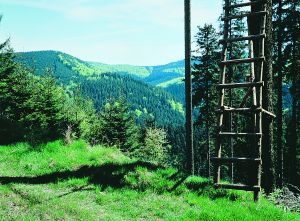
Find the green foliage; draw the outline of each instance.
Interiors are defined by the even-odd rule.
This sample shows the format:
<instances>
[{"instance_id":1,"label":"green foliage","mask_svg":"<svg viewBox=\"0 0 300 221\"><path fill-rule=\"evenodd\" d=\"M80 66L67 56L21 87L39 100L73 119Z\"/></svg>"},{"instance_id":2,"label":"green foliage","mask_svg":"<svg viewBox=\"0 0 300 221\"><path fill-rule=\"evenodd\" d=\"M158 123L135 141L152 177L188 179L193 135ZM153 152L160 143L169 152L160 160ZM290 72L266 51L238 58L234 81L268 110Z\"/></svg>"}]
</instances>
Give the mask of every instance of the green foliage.
<instances>
[{"instance_id":1,"label":"green foliage","mask_svg":"<svg viewBox=\"0 0 300 221\"><path fill-rule=\"evenodd\" d=\"M140 115L138 121L142 122L153 115L158 125L165 125L170 123L175 124L183 124L184 120L183 116L178 110L174 110L168 102L170 100L177 102L183 102L184 92L182 85L174 88L171 85L164 90L148 85L142 82L150 83L161 80L160 83L177 77L182 77L183 73L175 74L173 72L163 73L164 69L174 69L184 66L183 62L177 62L162 66L148 67L138 67L126 65L110 65L91 63L82 61L72 56L60 52L52 51L41 51L37 52L16 53L16 61L33 70L35 74L40 76L45 74L45 69L52 68L53 75L56 79L58 84L63 84L68 91L75 91L79 88L83 95L93 101L96 109L100 111L107 99L111 98L116 99L122 95L131 105L131 110L142 110L145 108L149 111ZM148 70L151 76L145 77L145 73L140 73ZM108 72L115 74L106 74Z\"/></svg>"},{"instance_id":2,"label":"green foliage","mask_svg":"<svg viewBox=\"0 0 300 221\"><path fill-rule=\"evenodd\" d=\"M194 61L193 70L193 105L199 110L199 114L196 120L197 127L194 132L200 136L196 145L197 156L199 157L197 161L202 163L198 167L202 174L206 174L206 176L210 176L210 166L208 163L207 159L212 151L211 147L214 144L210 138L214 137L216 124L216 116L215 112L218 102L219 94L214 85L218 84L219 76L219 69L218 65L220 57L218 42L219 35L217 33L215 29L212 25L205 24L203 27L198 27L198 32L196 36L195 35L197 48L195 56L193 57Z\"/></svg>"},{"instance_id":3,"label":"green foliage","mask_svg":"<svg viewBox=\"0 0 300 221\"><path fill-rule=\"evenodd\" d=\"M160 128L153 128L149 127L151 128L146 128L143 145L141 147L136 149L133 154L134 156L146 161L152 162L158 164L163 165L167 164L168 156L168 152L170 148L170 147L167 140L167 135L165 130Z\"/></svg>"},{"instance_id":4,"label":"green foliage","mask_svg":"<svg viewBox=\"0 0 300 221\"><path fill-rule=\"evenodd\" d=\"M87 138L91 133L93 121L95 118L95 110L92 103L81 97L79 94L70 96L63 87L58 86L53 74L52 70L46 68L44 77L34 75L27 69L14 63L12 53L9 49L3 49L0 55L1 59L6 62L2 66L1 78L0 82L1 88L0 102L1 106L1 143L8 143L22 140L26 140L32 143L39 143L47 140L51 140L61 138L67 129L67 125L72 125L76 133L76 137L82 137ZM14 138L9 134L15 134Z\"/></svg>"},{"instance_id":5,"label":"green foliage","mask_svg":"<svg viewBox=\"0 0 300 221\"><path fill-rule=\"evenodd\" d=\"M99 133L97 138L98 138L100 142L109 145L114 145L119 147L122 151L127 152L131 152L136 149L140 145L139 140L140 140L139 133L139 129L136 125L132 114L129 110L129 107L124 98L121 98L117 100L110 100L104 105L103 109L100 113L100 128Z\"/></svg>"},{"instance_id":6,"label":"green foliage","mask_svg":"<svg viewBox=\"0 0 300 221\"><path fill-rule=\"evenodd\" d=\"M193 74L193 92L194 104L196 107L200 107L200 111L201 113L199 121L208 120L211 124L214 119L212 114L215 107L215 103L217 103L217 92L213 86L218 82L219 73L218 72L219 53L218 40L218 35L216 31L212 25L207 25L207 24L202 27L198 27L199 30L196 36L197 48L197 54L193 57L194 61Z\"/></svg>"},{"instance_id":7,"label":"green foliage","mask_svg":"<svg viewBox=\"0 0 300 221\"><path fill-rule=\"evenodd\" d=\"M66 100L64 104L64 113L66 120L68 123L66 130L66 133L68 129L70 134L74 133L74 137L78 137L83 138L92 142L95 135L99 132L98 129L100 125L99 119L97 115L96 110L92 101L81 95L80 91L76 89L75 91L68 95Z\"/></svg>"},{"instance_id":8,"label":"green foliage","mask_svg":"<svg viewBox=\"0 0 300 221\"><path fill-rule=\"evenodd\" d=\"M179 77L174 79L158 84L157 86L164 88L170 87L171 85L176 84L184 84L184 79L183 77Z\"/></svg>"},{"instance_id":9,"label":"green foliage","mask_svg":"<svg viewBox=\"0 0 300 221\"><path fill-rule=\"evenodd\" d=\"M89 64L82 61L76 58L69 55L64 54L60 53L58 56L58 57L62 63L72 70L73 70L81 75L86 76L92 77L95 73L96 72Z\"/></svg>"},{"instance_id":10,"label":"green foliage","mask_svg":"<svg viewBox=\"0 0 300 221\"><path fill-rule=\"evenodd\" d=\"M117 73L130 75L135 77L142 78L148 77L151 73L146 67L129 65L111 65L93 62L91 62L92 65L97 73Z\"/></svg>"},{"instance_id":11,"label":"green foliage","mask_svg":"<svg viewBox=\"0 0 300 221\"><path fill-rule=\"evenodd\" d=\"M34 52L17 53L16 60L21 63L28 67L32 68L36 70L37 74L41 75L46 67L50 67L56 70L57 74L61 75L63 82L68 81L73 76L79 75L84 76L90 79L97 79L101 74L106 73L116 73L120 75L133 77L142 80L142 81L153 85L157 85L164 82L180 77L184 76L184 61L180 61L158 66L136 66L123 64L113 65L96 62L86 62L67 54L61 52L55 51L38 51Z\"/></svg>"},{"instance_id":12,"label":"green foliage","mask_svg":"<svg viewBox=\"0 0 300 221\"><path fill-rule=\"evenodd\" d=\"M141 123L153 115L158 126L161 126L169 124L180 125L184 123L184 117L178 109L173 109L169 101L172 100L178 103L180 102L173 96L161 89L146 84L127 76L120 76L117 74L103 74L96 80L92 80L84 79L80 82L82 93L93 100L97 110L100 111L108 99L117 99L122 96L130 105L130 109L131 111L147 109L147 112L144 111L137 120Z\"/></svg>"},{"instance_id":13,"label":"green foliage","mask_svg":"<svg viewBox=\"0 0 300 221\"><path fill-rule=\"evenodd\" d=\"M13 124L13 119L11 114L11 110L12 106L16 106L16 104L13 104L11 99L13 95L15 87L14 84L14 74L16 66L13 60L13 52L9 45L9 39L0 45L0 80L1 78L0 85L0 142L5 143L7 139L14 141L20 138L20 134L11 132L19 127Z\"/></svg>"}]
</instances>

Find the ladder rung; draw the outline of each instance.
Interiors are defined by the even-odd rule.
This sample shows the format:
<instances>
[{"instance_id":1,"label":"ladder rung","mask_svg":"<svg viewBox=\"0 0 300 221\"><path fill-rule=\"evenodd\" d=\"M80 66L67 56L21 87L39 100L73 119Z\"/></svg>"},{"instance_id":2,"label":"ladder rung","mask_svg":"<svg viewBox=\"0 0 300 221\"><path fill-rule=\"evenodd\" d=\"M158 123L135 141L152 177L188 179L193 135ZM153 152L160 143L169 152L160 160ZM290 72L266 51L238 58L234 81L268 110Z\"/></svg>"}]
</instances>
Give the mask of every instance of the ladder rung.
<instances>
[{"instance_id":1,"label":"ladder rung","mask_svg":"<svg viewBox=\"0 0 300 221\"><path fill-rule=\"evenodd\" d=\"M224 106L223 106L216 110L217 113L230 112L252 112L254 113L261 112L264 110L261 108L252 108L254 107L250 108L235 108Z\"/></svg>"},{"instance_id":2,"label":"ladder rung","mask_svg":"<svg viewBox=\"0 0 300 221\"><path fill-rule=\"evenodd\" d=\"M242 133L226 132L221 132L220 131L219 136L227 136L238 137L251 136L255 136L260 137L263 135L260 133Z\"/></svg>"},{"instance_id":3,"label":"ladder rung","mask_svg":"<svg viewBox=\"0 0 300 221\"><path fill-rule=\"evenodd\" d=\"M242 41L249 40L253 40L262 39L266 37L266 34L260 34L256 35L253 35L241 37L233 38L224 39L220 40L220 43L228 43Z\"/></svg>"},{"instance_id":4,"label":"ladder rung","mask_svg":"<svg viewBox=\"0 0 300 221\"><path fill-rule=\"evenodd\" d=\"M264 82L247 82L243 83L236 83L220 84L216 86L219 88L225 89L228 88L236 88L251 87L257 87L264 86Z\"/></svg>"},{"instance_id":5,"label":"ladder rung","mask_svg":"<svg viewBox=\"0 0 300 221\"><path fill-rule=\"evenodd\" d=\"M267 14L267 11L260 11L256 12L250 12L242 14L229 16L227 17L223 17L222 20L223 21L235 19L240 19L246 17L252 17L256 16L265 15Z\"/></svg>"},{"instance_id":6,"label":"ladder rung","mask_svg":"<svg viewBox=\"0 0 300 221\"><path fill-rule=\"evenodd\" d=\"M271 117L276 118L276 115L271 112L268 111L264 109L262 109L262 112L270 116Z\"/></svg>"},{"instance_id":7,"label":"ladder rung","mask_svg":"<svg viewBox=\"0 0 300 221\"><path fill-rule=\"evenodd\" d=\"M241 184L216 184L214 185L216 188L233 189L237 190L254 191L260 191L261 189L261 187L259 186L253 186Z\"/></svg>"},{"instance_id":8,"label":"ladder rung","mask_svg":"<svg viewBox=\"0 0 300 221\"><path fill-rule=\"evenodd\" d=\"M257 0L259 1L248 2L237 4L231 5L227 7L223 7L226 8L231 9L241 7L251 6L252 5L264 2L264 0Z\"/></svg>"},{"instance_id":9,"label":"ladder rung","mask_svg":"<svg viewBox=\"0 0 300 221\"><path fill-rule=\"evenodd\" d=\"M265 57L260 57L258 58L252 58L238 59L223 61L222 60L221 64L226 65L233 64L248 63L261 61L261 62L265 61Z\"/></svg>"},{"instance_id":10,"label":"ladder rung","mask_svg":"<svg viewBox=\"0 0 300 221\"><path fill-rule=\"evenodd\" d=\"M252 163L260 163L261 161L261 159L259 158L254 158L238 157L225 158L211 157L211 160L216 162L219 163L233 163L237 162Z\"/></svg>"}]
</instances>

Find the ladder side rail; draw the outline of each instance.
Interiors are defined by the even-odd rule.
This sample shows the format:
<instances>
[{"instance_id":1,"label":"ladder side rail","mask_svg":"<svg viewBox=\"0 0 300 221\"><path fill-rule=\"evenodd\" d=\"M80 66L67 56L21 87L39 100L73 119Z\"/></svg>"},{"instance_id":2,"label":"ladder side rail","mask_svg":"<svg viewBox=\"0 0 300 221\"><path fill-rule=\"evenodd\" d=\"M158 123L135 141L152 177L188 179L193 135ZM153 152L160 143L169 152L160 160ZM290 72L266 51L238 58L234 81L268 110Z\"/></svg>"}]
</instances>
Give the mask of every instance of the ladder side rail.
<instances>
[{"instance_id":1,"label":"ladder side rail","mask_svg":"<svg viewBox=\"0 0 300 221\"><path fill-rule=\"evenodd\" d=\"M221 166L219 165L214 165L215 170L214 183L218 184L219 182L220 184L221 174ZM219 136L217 136L216 143L216 155L217 157L221 157L222 147L222 141ZM221 65L220 82L221 84L225 84L226 70L226 64L219 64ZM222 62L227 60L227 44L226 42L223 46L221 58ZM223 88L218 92L220 93L220 97L219 106L223 106L224 105L225 93L225 89ZM227 21L224 21L224 39L228 39L229 23L228 19ZM222 113L219 114L218 126L219 130L218 133L221 132L222 124L223 126L224 114ZM230 0L225 0L225 6L226 8L231 5L230 4ZM225 8L225 17L230 15L229 14L229 10Z\"/></svg>"},{"instance_id":2,"label":"ladder side rail","mask_svg":"<svg viewBox=\"0 0 300 221\"><path fill-rule=\"evenodd\" d=\"M264 62L260 62L258 68L256 69L257 71L258 77L260 81L263 81L264 66ZM258 51L259 56L263 55L264 57L264 51L265 39L263 38L258 43L258 47L259 53ZM258 102L257 107L258 105L261 109L262 108L263 88L262 86L258 88ZM264 15L260 22L260 34L265 34L266 19L266 15ZM259 112L257 118L257 124L259 133L262 133L262 112ZM257 185L261 187L261 178L262 168L262 164L258 164L257 179ZM257 156L261 158L262 154L262 138L261 136L258 140L258 152ZM254 191L254 200L258 202L260 195L260 191ZM263 7L265 11L266 10L266 6L264 5Z\"/></svg>"}]
</instances>

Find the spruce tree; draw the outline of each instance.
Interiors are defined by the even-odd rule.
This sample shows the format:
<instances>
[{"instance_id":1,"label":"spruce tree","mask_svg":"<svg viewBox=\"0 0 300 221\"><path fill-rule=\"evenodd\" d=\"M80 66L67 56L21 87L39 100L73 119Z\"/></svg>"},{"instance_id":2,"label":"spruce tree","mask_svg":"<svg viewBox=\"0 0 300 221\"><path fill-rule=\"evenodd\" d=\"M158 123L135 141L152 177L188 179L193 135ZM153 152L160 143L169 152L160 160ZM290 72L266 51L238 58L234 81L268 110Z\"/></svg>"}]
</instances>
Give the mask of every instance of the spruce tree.
<instances>
[{"instance_id":1,"label":"spruce tree","mask_svg":"<svg viewBox=\"0 0 300 221\"><path fill-rule=\"evenodd\" d=\"M100 130L99 139L104 143L108 145L115 145L119 147L122 151L127 152L131 152L135 149L140 146L139 140L140 142L139 130L135 123L131 113L129 110L129 107L124 98L119 99L115 101L111 99L104 105L103 109L100 113Z\"/></svg>"},{"instance_id":2,"label":"spruce tree","mask_svg":"<svg viewBox=\"0 0 300 221\"><path fill-rule=\"evenodd\" d=\"M212 25L205 24L203 27L198 27L198 32L196 36L195 35L197 45L196 54L193 58L194 59L193 74L193 96L194 106L199 108L200 112L198 120L198 124L205 123L205 133L206 145L205 151L207 154L207 176L210 176L210 161L211 143L210 138L212 134L210 127L216 123L216 119L214 114L214 110L216 109L217 98L217 94L214 86L218 81L218 68L219 56L218 39L218 35L216 31Z\"/></svg>"}]
</instances>

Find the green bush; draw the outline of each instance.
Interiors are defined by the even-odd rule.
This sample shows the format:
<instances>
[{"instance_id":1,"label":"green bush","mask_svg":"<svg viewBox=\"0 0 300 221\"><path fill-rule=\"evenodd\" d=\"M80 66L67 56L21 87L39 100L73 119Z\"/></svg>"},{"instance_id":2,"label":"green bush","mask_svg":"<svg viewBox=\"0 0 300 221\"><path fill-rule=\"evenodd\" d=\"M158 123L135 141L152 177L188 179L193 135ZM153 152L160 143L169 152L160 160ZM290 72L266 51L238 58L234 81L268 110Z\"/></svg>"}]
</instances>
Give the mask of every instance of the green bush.
<instances>
[{"instance_id":1,"label":"green bush","mask_svg":"<svg viewBox=\"0 0 300 221\"><path fill-rule=\"evenodd\" d=\"M147 128L145 132L144 143L142 146L134 151L133 155L143 160L161 165L166 165L167 163L169 146L167 140L167 135L164 129L158 128Z\"/></svg>"}]
</instances>

